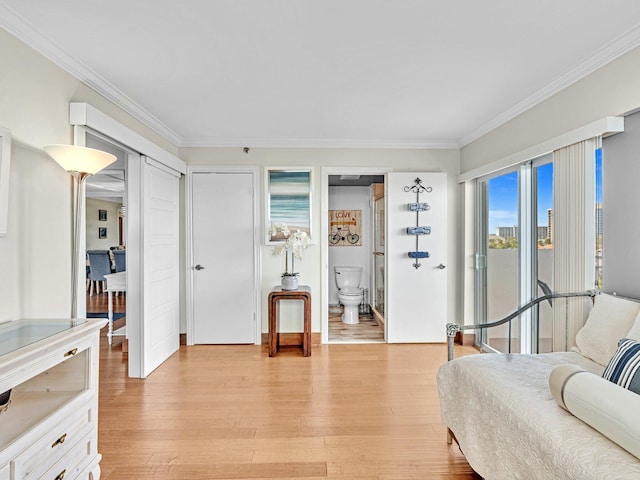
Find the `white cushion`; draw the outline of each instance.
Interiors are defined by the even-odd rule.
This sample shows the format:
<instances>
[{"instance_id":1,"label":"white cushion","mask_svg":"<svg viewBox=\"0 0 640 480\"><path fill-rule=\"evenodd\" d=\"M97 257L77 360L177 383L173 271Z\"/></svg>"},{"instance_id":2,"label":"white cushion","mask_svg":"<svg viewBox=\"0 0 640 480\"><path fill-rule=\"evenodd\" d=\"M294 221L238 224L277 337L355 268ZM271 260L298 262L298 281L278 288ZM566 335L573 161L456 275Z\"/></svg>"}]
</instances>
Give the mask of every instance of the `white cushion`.
<instances>
[{"instance_id":1,"label":"white cushion","mask_svg":"<svg viewBox=\"0 0 640 480\"><path fill-rule=\"evenodd\" d=\"M628 338L633 340L640 341L640 313L639 313L633 325L627 335L624 336L624 338Z\"/></svg>"},{"instance_id":2,"label":"white cushion","mask_svg":"<svg viewBox=\"0 0 640 480\"><path fill-rule=\"evenodd\" d=\"M619 386L599 376L573 365L560 365L553 369L549 378L549 384L552 395L559 405L584 422L635 456L640 458L640 395Z\"/></svg>"},{"instance_id":3,"label":"white cushion","mask_svg":"<svg viewBox=\"0 0 640 480\"><path fill-rule=\"evenodd\" d=\"M591 359L604 367L616 351L619 340L627 336L637 317L640 312L640 303L607 294L601 294L596 297L594 305L583 328L579 330L576 336L576 348L579 353Z\"/></svg>"}]
</instances>

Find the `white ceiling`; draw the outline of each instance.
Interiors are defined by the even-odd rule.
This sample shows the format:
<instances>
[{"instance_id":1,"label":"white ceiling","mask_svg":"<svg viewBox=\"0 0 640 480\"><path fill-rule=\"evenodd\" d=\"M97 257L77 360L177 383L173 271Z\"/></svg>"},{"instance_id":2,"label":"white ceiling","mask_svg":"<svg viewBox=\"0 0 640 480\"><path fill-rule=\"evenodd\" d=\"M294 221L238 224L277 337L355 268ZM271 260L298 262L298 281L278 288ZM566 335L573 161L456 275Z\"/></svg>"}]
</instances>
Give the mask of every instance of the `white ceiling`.
<instances>
[{"instance_id":1,"label":"white ceiling","mask_svg":"<svg viewBox=\"0 0 640 480\"><path fill-rule=\"evenodd\" d=\"M247 146L460 147L640 44L640 1L634 0L244 0L0 0L0 25L121 106L178 146Z\"/></svg>"}]
</instances>

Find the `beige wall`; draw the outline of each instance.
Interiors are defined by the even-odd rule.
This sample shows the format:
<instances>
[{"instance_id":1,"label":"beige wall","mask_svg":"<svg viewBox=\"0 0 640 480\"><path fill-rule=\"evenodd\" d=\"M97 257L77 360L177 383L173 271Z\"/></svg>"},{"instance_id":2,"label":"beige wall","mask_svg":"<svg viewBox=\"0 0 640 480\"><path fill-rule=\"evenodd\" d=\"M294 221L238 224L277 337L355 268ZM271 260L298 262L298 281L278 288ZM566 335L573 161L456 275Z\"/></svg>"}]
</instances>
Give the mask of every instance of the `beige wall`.
<instances>
[{"instance_id":1,"label":"beige wall","mask_svg":"<svg viewBox=\"0 0 640 480\"><path fill-rule=\"evenodd\" d=\"M305 252L302 261L295 264L301 275L301 283L310 285L314 292L321 292L321 249L316 237L320 229L321 207L320 200L322 167L343 167L390 168L396 171L448 172L449 229L448 233L450 245L448 257L449 274L448 319L459 318L461 312L457 286L459 281L458 270L458 250L461 240L459 230L457 176L459 172L459 150L381 149L251 148L247 155L239 148L181 148L178 155L190 165L256 165L260 167L261 203L260 219L265 219L264 186L264 168L271 167L304 166L313 168L312 215L312 231L315 237L314 243ZM283 266L281 257L272 256L272 247L263 244L261 248L262 264L262 331L267 332L267 297L271 288L279 283ZM281 308L281 332L300 330L296 322L301 317L294 308ZM321 325L320 302L315 300L320 298L319 293L312 302L313 332L319 332Z\"/></svg>"},{"instance_id":2,"label":"beige wall","mask_svg":"<svg viewBox=\"0 0 640 480\"><path fill-rule=\"evenodd\" d=\"M118 210L121 204L102 200L92 199L86 199L86 250L108 250L110 247L119 245L118 229ZM98 239L98 229L102 227L107 227L107 239ZM99 210L107 210L107 221L99 221Z\"/></svg>"},{"instance_id":3,"label":"beige wall","mask_svg":"<svg viewBox=\"0 0 640 480\"><path fill-rule=\"evenodd\" d=\"M20 318L48 317L58 318L68 316L70 307L70 244L71 240L70 177L56 164L44 155L14 143L12 154L8 225L8 234L0 239L0 322Z\"/></svg>"},{"instance_id":4,"label":"beige wall","mask_svg":"<svg viewBox=\"0 0 640 480\"><path fill-rule=\"evenodd\" d=\"M638 47L508 122L461 149L461 173L464 173L535 145L605 117L627 114L640 106L640 48Z\"/></svg>"},{"instance_id":5,"label":"beige wall","mask_svg":"<svg viewBox=\"0 0 640 480\"><path fill-rule=\"evenodd\" d=\"M64 317L70 314L71 179L41 148L48 143L72 143L72 130L69 124L69 102L74 101L86 101L101 109L124 124L174 153L178 150L104 98L0 28L0 125L9 129L12 134L12 160L11 164L8 233L0 241L0 322L24 317Z\"/></svg>"}]
</instances>

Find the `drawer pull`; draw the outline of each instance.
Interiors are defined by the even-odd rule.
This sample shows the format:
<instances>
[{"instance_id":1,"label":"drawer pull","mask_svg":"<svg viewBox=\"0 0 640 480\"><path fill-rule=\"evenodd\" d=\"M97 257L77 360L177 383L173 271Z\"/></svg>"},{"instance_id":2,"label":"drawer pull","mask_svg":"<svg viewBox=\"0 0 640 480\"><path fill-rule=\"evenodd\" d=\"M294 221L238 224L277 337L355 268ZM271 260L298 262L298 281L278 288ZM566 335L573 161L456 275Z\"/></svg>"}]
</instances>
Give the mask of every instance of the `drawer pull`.
<instances>
[{"instance_id":1,"label":"drawer pull","mask_svg":"<svg viewBox=\"0 0 640 480\"><path fill-rule=\"evenodd\" d=\"M58 476L53 480L63 480L65 476L66 470L66 469L64 470L58 474Z\"/></svg>"},{"instance_id":2,"label":"drawer pull","mask_svg":"<svg viewBox=\"0 0 640 480\"><path fill-rule=\"evenodd\" d=\"M77 353L78 349L79 348L75 348L69 351L64 354L64 357L68 357L73 356Z\"/></svg>"},{"instance_id":3,"label":"drawer pull","mask_svg":"<svg viewBox=\"0 0 640 480\"><path fill-rule=\"evenodd\" d=\"M64 443L66 439L67 434L65 433L52 444L51 447L52 448L56 447L56 446Z\"/></svg>"}]
</instances>

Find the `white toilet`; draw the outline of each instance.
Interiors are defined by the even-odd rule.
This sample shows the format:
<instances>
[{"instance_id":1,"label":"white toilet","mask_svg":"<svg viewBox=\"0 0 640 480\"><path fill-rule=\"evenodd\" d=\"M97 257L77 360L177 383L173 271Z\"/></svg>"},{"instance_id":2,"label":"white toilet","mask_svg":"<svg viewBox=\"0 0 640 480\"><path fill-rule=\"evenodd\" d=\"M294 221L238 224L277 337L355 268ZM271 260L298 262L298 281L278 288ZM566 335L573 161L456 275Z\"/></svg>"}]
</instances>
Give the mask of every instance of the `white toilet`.
<instances>
[{"instance_id":1,"label":"white toilet","mask_svg":"<svg viewBox=\"0 0 640 480\"><path fill-rule=\"evenodd\" d=\"M335 266L334 271L336 282L338 289L338 300L344 307L344 312L342 318L343 323L348 324L359 324L359 319L358 314L359 306L363 300L363 290L359 287L362 271L362 267L350 266Z\"/></svg>"}]
</instances>

